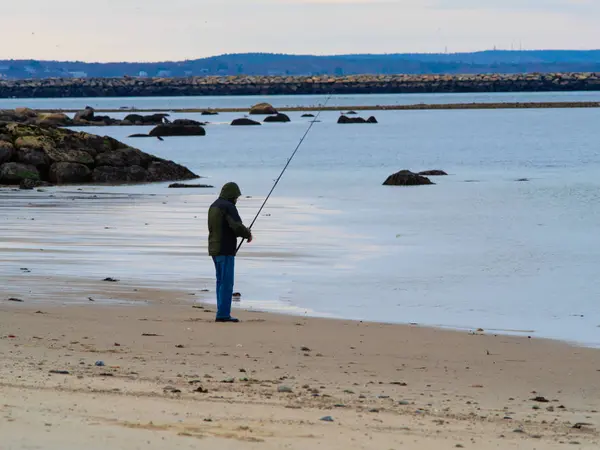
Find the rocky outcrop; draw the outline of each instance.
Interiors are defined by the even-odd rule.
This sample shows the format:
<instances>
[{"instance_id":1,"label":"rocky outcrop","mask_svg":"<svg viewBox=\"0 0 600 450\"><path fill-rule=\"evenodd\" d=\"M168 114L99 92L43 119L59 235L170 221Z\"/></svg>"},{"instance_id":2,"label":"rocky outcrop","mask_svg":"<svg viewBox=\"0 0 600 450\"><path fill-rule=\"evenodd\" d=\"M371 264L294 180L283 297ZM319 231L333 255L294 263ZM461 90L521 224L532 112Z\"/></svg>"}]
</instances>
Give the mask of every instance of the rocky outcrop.
<instances>
[{"instance_id":1,"label":"rocky outcrop","mask_svg":"<svg viewBox=\"0 0 600 450\"><path fill-rule=\"evenodd\" d=\"M219 113L215 111L209 110L205 110L201 112L201 115L206 116L218 115Z\"/></svg>"},{"instance_id":2,"label":"rocky outcrop","mask_svg":"<svg viewBox=\"0 0 600 450\"><path fill-rule=\"evenodd\" d=\"M285 114L281 113L278 113L277 115L271 116L266 117L264 120L265 123L284 123L292 121L288 118L290 117Z\"/></svg>"},{"instance_id":3,"label":"rocky outcrop","mask_svg":"<svg viewBox=\"0 0 600 450\"><path fill-rule=\"evenodd\" d=\"M367 119L365 119L361 117L349 117L345 115L341 115L336 123L341 124L347 124L368 123L374 124L378 123L377 119L373 116L371 116Z\"/></svg>"},{"instance_id":4,"label":"rocky outcrop","mask_svg":"<svg viewBox=\"0 0 600 450\"><path fill-rule=\"evenodd\" d=\"M143 182L189 180L198 177L188 169L173 162L160 159L129 146L110 137L104 137L58 128L48 128L14 123L0 124L0 184L15 185L22 183L28 188L48 182L57 184L84 183L139 183Z\"/></svg>"},{"instance_id":5,"label":"rocky outcrop","mask_svg":"<svg viewBox=\"0 0 600 450\"><path fill-rule=\"evenodd\" d=\"M246 126L251 125L249 126L257 125L261 125L261 123L247 118L240 118L238 119L234 119L231 123L232 126Z\"/></svg>"},{"instance_id":6,"label":"rocky outcrop","mask_svg":"<svg viewBox=\"0 0 600 450\"><path fill-rule=\"evenodd\" d=\"M75 114L74 120L77 121L94 121L95 117L95 111L94 109L90 107L86 107L83 111L80 111Z\"/></svg>"},{"instance_id":7,"label":"rocky outcrop","mask_svg":"<svg viewBox=\"0 0 600 450\"><path fill-rule=\"evenodd\" d=\"M182 124L170 123L168 124L159 125L150 131L149 135L153 137L185 136L206 136L206 131L202 126L193 124Z\"/></svg>"},{"instance_id":8,"label":"rocky outcrop","mask_svg":"<svg viewBox=\"0 0 600 450\"><path fill-rule=\"evenodd\" d=\"M427 171L423 171L418 173L418 175L425 176L446 176L448 175L445 171L441 170L429 170Z\"/></svg>"},{"instance_id":9,"label":"rocky outcrop","mask_svg":"<svg viewBox=\"0 0 600 450\"><path fill-rule=\"evenodd\" d=\"M305 113L304 115L303 113L301 117L306 118L313 118L316 116L313 114L309 113Z\"/></svg>"},{"instance_id":10,"label":"rocky outcrop","mask_svg":"<svg viewBox=\"0 0 600 450\"><path fill-rule=\"evenodd\" d=\"M383 184L385 185L398 186L432 185L433 183L428 178L412 172L408 170L403 170L401 171L389 176Z\"/></svg>"},{"instance_id":11,"label":"rocky outcrop","mask_svg":"<svg viewBox=\"0 0 600 450\"><path fill-rule=\"evenodd\" d=\"M274 115L278 114L278 112L273 106L268 103L260 103L251 107L249 114L254 115Z\"/></svg>"}]
</instances>

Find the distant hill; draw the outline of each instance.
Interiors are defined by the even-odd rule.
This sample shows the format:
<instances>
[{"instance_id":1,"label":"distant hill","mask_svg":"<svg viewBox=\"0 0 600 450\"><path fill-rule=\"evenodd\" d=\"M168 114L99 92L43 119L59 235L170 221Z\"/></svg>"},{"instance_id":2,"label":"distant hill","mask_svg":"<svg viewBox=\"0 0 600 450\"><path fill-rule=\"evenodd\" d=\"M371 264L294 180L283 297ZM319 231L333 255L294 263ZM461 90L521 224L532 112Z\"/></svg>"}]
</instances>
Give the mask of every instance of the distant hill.
<instances>
[{"instance_id":1,"label":"distant hill","mask_svg":"<svg viewBox=\"0 0 600 450\"><path fill-rule=\"evenodd\" d=\"M260 53L228 54L201 59L173 62L133 63L124 62L114 63L98 63L22 60L0 60L0 79L34 79L63 77L82 78L117 78L125 76L138 77L184 77L210 75L329 75L382 74L447 74L559 72L600 72L600 50L579 51L569 50L507 51L503 49L469 53L439 54L364 54L328 56L294 55Z\"/></svg>"}]
</instances>

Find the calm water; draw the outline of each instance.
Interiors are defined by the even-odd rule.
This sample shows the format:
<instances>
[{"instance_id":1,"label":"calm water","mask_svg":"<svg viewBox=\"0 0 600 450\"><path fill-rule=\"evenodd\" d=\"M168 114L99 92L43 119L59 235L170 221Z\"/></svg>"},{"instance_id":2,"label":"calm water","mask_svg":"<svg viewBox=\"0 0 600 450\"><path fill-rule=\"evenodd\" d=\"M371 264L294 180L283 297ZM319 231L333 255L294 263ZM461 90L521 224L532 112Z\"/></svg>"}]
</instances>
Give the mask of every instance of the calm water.
<instances>
[{"instance_id":1,"label":"calm water","mask_svg":"<svg viewBox=\"0 0 600 450\"><path fill-rule=\"evenodd\" d=\"M55 99L0 99L0 109L12 109L23 106L41 109L81 109L87 105L100 109L118 110L124 107L131 108L164 110L179 109L224 108L245 108L264 100L278 107L304 106L309 107L323 104L327 96L307 95L300 96L241 96L219 97L213 96L191 97L151 97L129 98L87 98L75 99L71 98ZM329 106L360 106L426 104L517 102L557 102L600 101L600 91L598 92L555 92L533 93L497 93L411 94L355 95L340 95L332 96L328 103Z\"/></svg>"},{"instance_id":2,"label":"calm water","mask_svg":"<svg viewBox=\"0 0 600 450\"><path fill-rule=\"evenodd\" d=\"M517 332L600 346L600 150L598 132L600 110L399 111L376 113L379 125L336 125L337 112L322 114L255 228L256 242L246 247L238 260L237 289L244 293L243 305L338 317ZM112 203L103 209L82 205L51 216L51 225L38 220L17 231L20 208L10 208L0 231L25 242L11 245L12 259L67 276L106 276L108 267L120 278L148 284L173 284L184 289L212 288L212 267L206 252L205 210L217 191L173 192L160 185L103 189L99 192L154 193L158 196ZM260 127L230 127L226 123L238 114L221 114L207 128L206 138L128 139L127 135L147 128L99 128L86 131L108 134L154 154L183 163L217 186L234 179L251 199L241 199L240 210L248 223L309 123L297 113L290 124L270 124ZM451 176L435 179L438 185L409 188L381 186L387 175L402 169L445 169ZM33 227L47 227L57 232L41 240L47 249L58 252L45 265L25 252ZM87 236L84 248L71 245L79 236ZM100 234L106 225L116 228L110 237ZM71 261L77 255L76 270Z\"/></svg>"}]
</instances>

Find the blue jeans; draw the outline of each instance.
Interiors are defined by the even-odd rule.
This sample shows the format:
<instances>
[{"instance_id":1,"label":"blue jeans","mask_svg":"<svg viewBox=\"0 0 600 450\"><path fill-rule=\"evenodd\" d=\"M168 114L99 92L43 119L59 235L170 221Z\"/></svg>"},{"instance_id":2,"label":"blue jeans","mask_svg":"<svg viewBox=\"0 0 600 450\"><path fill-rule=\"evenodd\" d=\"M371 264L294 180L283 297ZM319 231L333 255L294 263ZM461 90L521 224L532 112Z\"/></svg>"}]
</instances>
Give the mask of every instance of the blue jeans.
<instances>
[{"instance_id":1,"label":"blue jeans","mask_svg":"<svg viewBox=\"0 0 600 450\"><path fill-rule=\"evenodd\" d=\"M234 280L235 256L217 256L212 258L215 264L217 287L216 286L217 300L217 319L226 319L231 317L232 295L233 294Z\"/></svg>"}]
</instances>

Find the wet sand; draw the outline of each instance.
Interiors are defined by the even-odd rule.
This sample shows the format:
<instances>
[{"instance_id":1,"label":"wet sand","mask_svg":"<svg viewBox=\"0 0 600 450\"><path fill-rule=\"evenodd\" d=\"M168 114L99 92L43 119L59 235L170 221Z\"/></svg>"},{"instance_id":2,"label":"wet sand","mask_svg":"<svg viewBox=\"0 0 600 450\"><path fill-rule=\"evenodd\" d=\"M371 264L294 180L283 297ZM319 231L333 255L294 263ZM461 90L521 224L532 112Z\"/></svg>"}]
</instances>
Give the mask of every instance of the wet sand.
<instances>
[{"instance_id":1,"label":"wet sand","mask_svg":"<svg viewBox=\"0 0 600 450\"><path fill-rule=\"evenodd\" d=\"M110 294L138 306L113 306L95 302L61 305L57 302L37 304L0 301L0 394L2 398L0 425L3 450L28 448L59 449L165 449L195 448L199 445L217 449L329 448L333 449L400 448L555 449L569 445L593 450L600 445L600 352L551 341L492 335L484 331L464 332L405 326L298 317L255 312L241 312L242 324L215 324L213 307L191 302L185 293L141 289L134 291L117 283Z\"/></svg>"}]
</instances>

